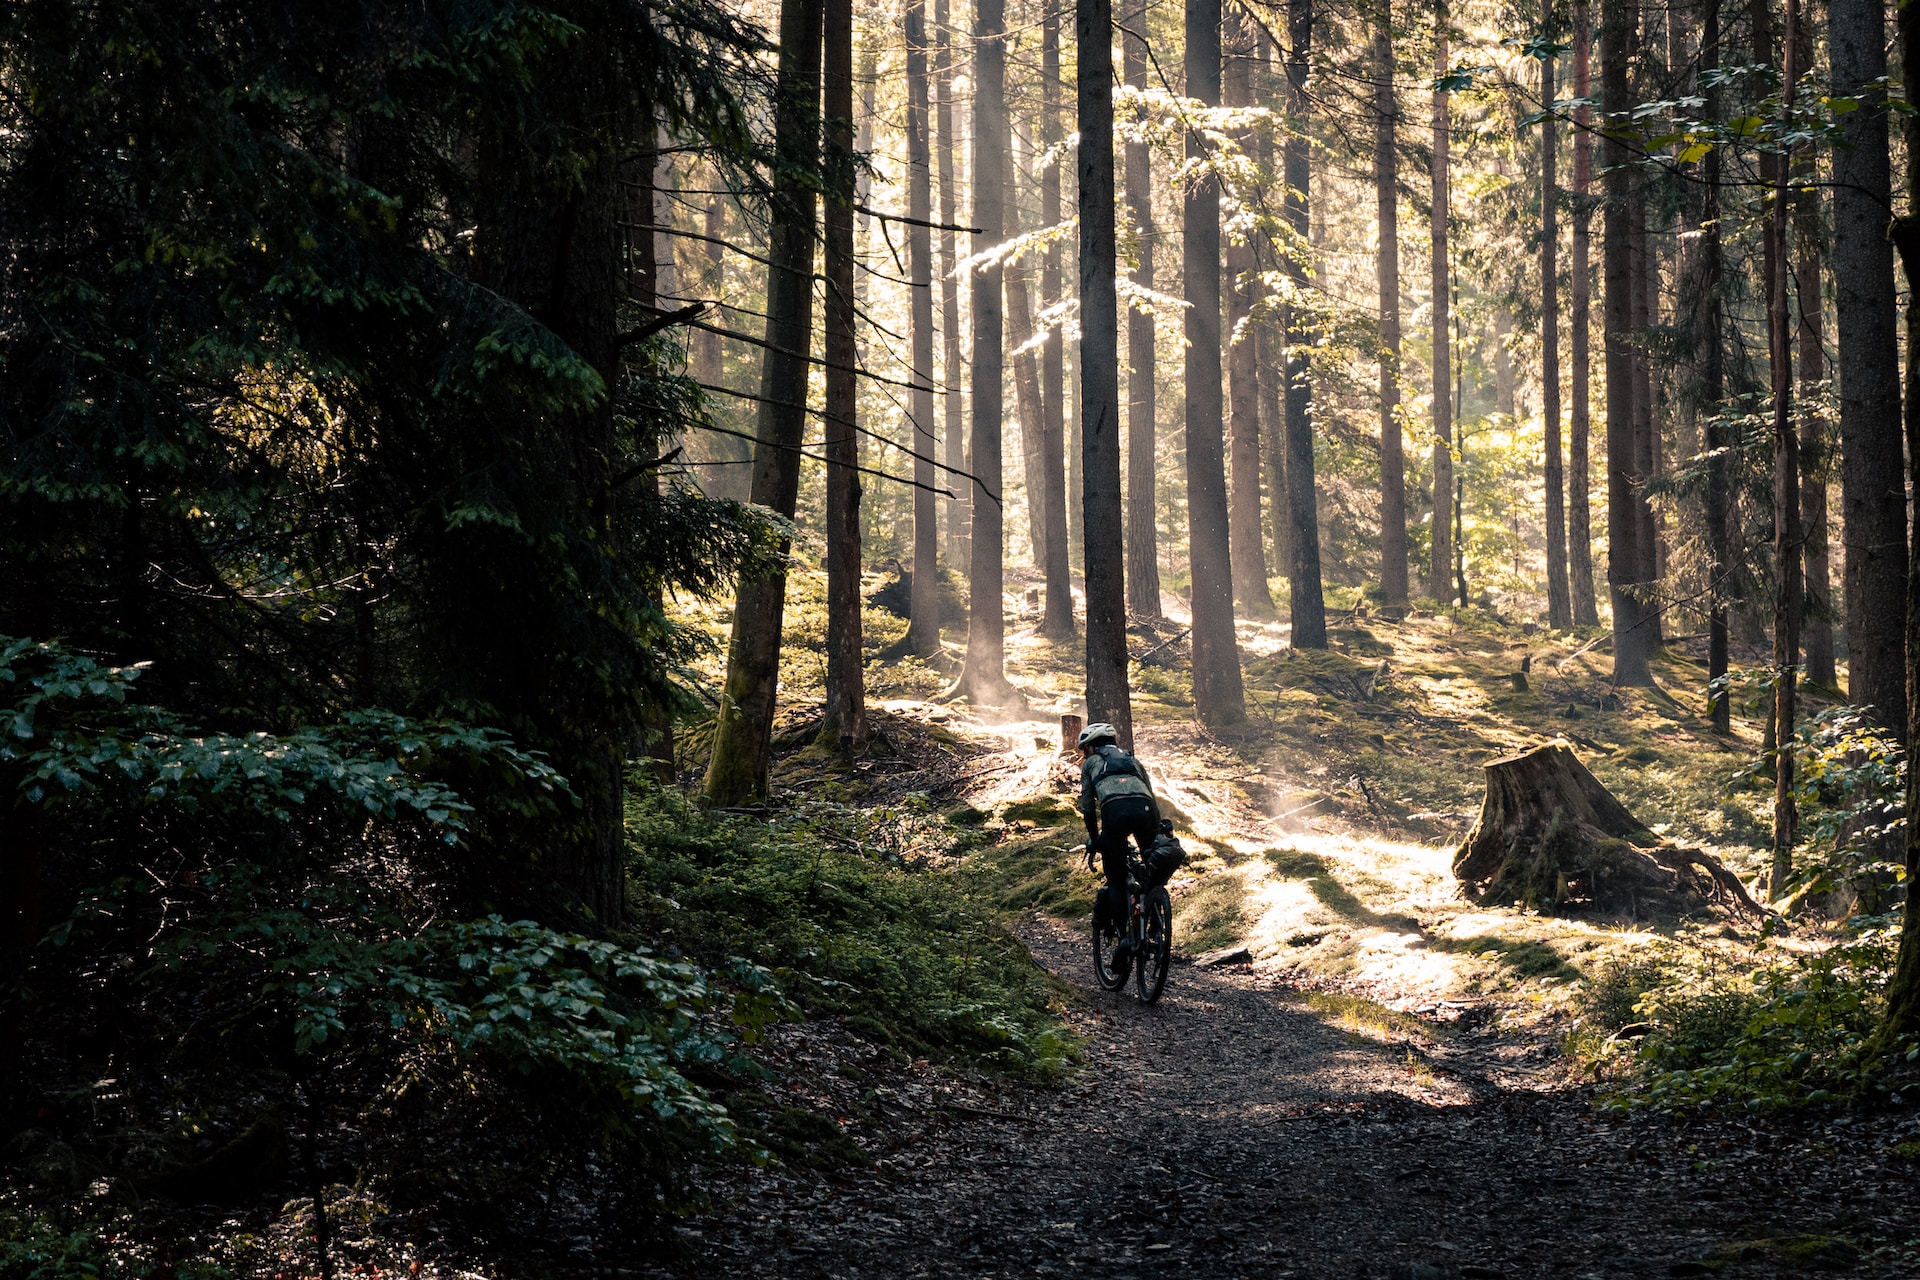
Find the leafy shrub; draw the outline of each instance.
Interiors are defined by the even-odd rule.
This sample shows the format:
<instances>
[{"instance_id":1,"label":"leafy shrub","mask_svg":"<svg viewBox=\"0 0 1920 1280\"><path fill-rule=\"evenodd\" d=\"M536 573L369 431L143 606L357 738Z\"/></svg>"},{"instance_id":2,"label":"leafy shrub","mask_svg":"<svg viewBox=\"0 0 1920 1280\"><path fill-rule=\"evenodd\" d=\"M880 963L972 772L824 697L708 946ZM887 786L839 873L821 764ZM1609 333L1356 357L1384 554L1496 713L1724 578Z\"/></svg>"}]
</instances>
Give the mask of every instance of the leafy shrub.
<instances>
[{"instance_id":1,"label":"leafy shrub","mask_svg":"<svg viewBox=\"0 0 1920 1280\"><path fill-rule=\"evenodd\" d=\"M837 1016L869 1039L907 1051L1037 1076L1055 1075L1071 1060L1073 1044L1051 1012L1056 989L959 869L912 860L907 853L952 844L952 832L919 803L865 812L813 802L771 819L704 814L675 792L655 790L631 797L628 814L635 901L650 933L710 962L735 952L753 955L811 1016Z\"/></svg>"},{"instance_id":2,"label":"leafy shrub","mask_svg":"<svg viewBox=\"0 0 1920 1280\"><path fill-rule=\"evenodd\" d=\"M378 1177L400 1197L458 1203L495 1229L530 1226L562 1191L644 1231L659 1219L686 1159L735 1142L727 1117L686 1074L721 1058L778 1012L778 996L766 970L720 955L711 971L629 941L589 937L492 914L464 920L470 839L496 822L556 815L572 802L566 780L496 731L369 710L287 734L206 732L136 697L141 668L107 666L52 644L0 638L0 817L41 856L5 871L22 877L17 946L0 954L0 1038L20 1050L0 1056L0 1127L42 1186L67 1195L91 1184L185 1199L257 1196L280 1181L281 1117L300 1117L309 1160ZM196 1175L209 1134L243 1130L265 1134L257 1178ZM453 779L478 781L485 802L468 800ZM106 1076L115 1087L110 1105L91 1083Z\"/></svg>"},{"instance_id":3,"label":"leafy shrub","mask_svg":"<svg viewBox=\"0 0 1920 1280\"><path fill-rule=\"evenodd\" d=\"M1649 1026L1625 1083L1613 1096L1612 1105L1622 1110L1642 1106L1663 1110L1773 1110L1810 1105L1849 1103L1887 1096L1896 1086L1887 1068L1920 1061L1920 1041L1900 1046L1890 1061L1871 1046L1883 1014L1885 989L1895 966L1895 944L1888 935L1875 934L1815 955L1789 957L1751 972L1674 976L1650 988L1635 1002L1634 1011Z\"/></svg>"}]
</instances>

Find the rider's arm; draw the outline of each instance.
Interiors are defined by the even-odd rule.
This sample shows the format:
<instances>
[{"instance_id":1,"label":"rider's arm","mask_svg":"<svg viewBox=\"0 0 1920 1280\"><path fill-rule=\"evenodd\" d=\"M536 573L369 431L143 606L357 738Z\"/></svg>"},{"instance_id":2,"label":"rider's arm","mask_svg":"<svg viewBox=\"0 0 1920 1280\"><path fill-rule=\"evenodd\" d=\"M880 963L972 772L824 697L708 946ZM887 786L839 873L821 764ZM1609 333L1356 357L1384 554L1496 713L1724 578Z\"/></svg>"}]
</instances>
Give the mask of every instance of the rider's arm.
<instances>
[{"instance_id":1,"label":"rider's arm","mask_svg":"<svg viewBox=\"0 0 1920 1280\"><path fill-rule=\"evenodd\" d=\"M1081 777L1080 807L1089 841L1098 836L1098 803L1093 781L1093 765L1092 756L1082 762Z\"/></svg>"}]
</instances>

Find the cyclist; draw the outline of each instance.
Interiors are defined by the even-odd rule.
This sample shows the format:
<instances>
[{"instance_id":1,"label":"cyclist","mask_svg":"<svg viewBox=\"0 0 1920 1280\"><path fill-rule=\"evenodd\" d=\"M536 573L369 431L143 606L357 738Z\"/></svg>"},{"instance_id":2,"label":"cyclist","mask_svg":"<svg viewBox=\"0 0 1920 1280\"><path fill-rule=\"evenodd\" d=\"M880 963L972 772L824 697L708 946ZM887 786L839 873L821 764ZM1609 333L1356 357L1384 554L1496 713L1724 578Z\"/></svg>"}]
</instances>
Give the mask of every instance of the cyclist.
<instances>
[{"instance_id":1,"label":"cyclist","mask_svg":"<svg viewBox=\"0 0 1920 1280\"><path fill-rule=\"evenodd\" d=\"M1102 916L1107 930L1118 932L1124 923L1127 877L1127 838L1132 836L1143 859L1150 856L1160 825L1159 808L1145 766L1117 743L1117 730L1109 723L1097 723L1084 728L1076 742L1082 754L1080 806L1088 835L1086 849L1090 867L1097 852L1108 887L1096 899L1096 915Z\"/></svg>"}]
</instances>

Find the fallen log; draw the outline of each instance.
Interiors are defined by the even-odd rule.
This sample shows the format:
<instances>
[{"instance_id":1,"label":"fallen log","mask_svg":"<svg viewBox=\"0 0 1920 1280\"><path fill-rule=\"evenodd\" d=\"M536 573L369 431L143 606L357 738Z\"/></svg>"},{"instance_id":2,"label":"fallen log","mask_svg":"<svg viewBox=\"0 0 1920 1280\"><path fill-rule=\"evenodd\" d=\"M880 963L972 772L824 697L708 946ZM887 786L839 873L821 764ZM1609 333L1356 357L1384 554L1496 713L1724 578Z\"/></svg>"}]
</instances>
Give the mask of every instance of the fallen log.
<instances>
[{"instance_id":1,"label":"fallen log","mask_svg":"<svg viewBox=\"0 0 1920 1280\"><path fill-rule=\"evenodd\" d=\"M1478 821L1455 853L1452 868L1468 894L1477 901L1520 904L1540 910L1587 909L1632 917L1693 910L1715 902L1731 903L1758 914L1762 911L1733 872L1711 856L1655 838L1590 772L1567 743L1557 741L1485 765L1486 794Z\"/></svg>"}]
</instances>

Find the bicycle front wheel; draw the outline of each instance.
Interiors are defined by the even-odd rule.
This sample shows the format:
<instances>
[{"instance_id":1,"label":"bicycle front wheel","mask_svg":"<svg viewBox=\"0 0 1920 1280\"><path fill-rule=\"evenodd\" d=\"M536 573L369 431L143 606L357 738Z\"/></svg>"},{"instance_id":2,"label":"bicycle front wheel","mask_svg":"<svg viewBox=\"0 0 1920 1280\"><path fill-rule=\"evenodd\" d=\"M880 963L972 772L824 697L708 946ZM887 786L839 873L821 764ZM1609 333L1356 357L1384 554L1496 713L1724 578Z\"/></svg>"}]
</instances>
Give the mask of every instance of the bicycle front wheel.
<instances>
[{"instance_id":1,"label":"bicycle front wheel","mask_svg":"<svg viewBox=\"0 0 1920 1280\"><path fill-rule=\"evenodd\" d=\"M1171 958L1171 901L1164 888L1156 888L1147 895L1140 931L1141 941L1134 974L1137 994L1141 1001L1151 1003L1156 1002L1164 989Z\"/></svg>"},{"instance_id":2,"label":"bicycle front wheel","mask_svg":"<svg viewBox=\"0 0 1920 1280\"><path fill-rule=\"evenodd\" d=\"M1120 991L1126 986L1131 966L1128 954L1121 950L1122 936L1108 933L1096 918L1091 927L1091 935L1094 975L1099 986L1106 991Z\"/></svg>"}]
</instances>

